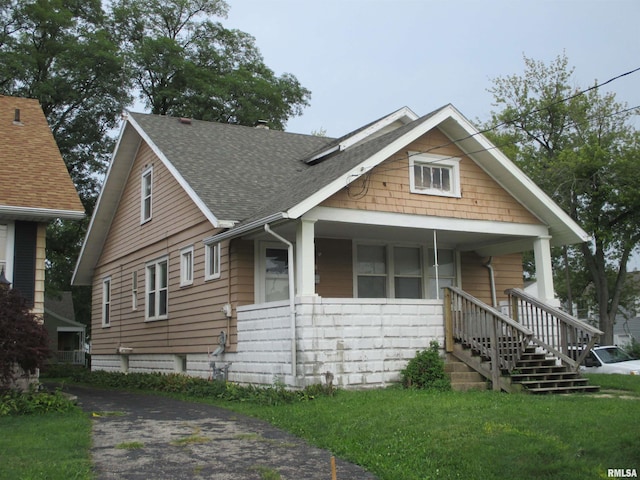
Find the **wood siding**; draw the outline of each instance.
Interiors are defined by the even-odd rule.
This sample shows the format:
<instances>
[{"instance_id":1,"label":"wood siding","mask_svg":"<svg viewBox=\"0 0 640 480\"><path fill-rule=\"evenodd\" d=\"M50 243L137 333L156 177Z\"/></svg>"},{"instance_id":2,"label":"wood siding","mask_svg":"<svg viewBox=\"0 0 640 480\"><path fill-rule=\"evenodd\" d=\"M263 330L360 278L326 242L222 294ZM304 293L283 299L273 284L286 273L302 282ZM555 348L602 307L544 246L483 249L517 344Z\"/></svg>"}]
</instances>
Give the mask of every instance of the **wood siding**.
<instances>
[{"instance_id":1,"label":"wood siding","mask_svg":"<svg viewBox=\"0 0 640 480\"><path fill-rule=\"evenodd\" d=\"M486 257L481 257L472 252L465 252L461 254L461 288L482 301L490 305L492 305L491 286L489 270L485 265L489 259ZM492 265L494 273L496 292L496 297L498 302L508 299L503 292L509 288L523 288L523 279L522 258L522 254L512 254L492 258Z\"/></svg>"},{"instance_id":2,"label":"wood siding","mask_svg":"<svg viewBox=\"0 0 640 480\"><path fill-rule=\"evenodd\" d=\"M316 266L319 282L316 283L316 292L319 296L330 298L353 298L353 280L352 242L348 240L318 238L315 240L316 248Z\"/></svg>"},{"instance_id":3,"label":"wood siding","mask_svg":"<svg viewBox=\"0 0 640 480\"><path fill-rule=\"evenodd\" d=\"M229 301L229 283L228 242L221 245L221 277L205 282L205 247L202 240L216 231L169 172L145 144L138 154L125 187L95 272L93 284L92 327L92 351L96 354L114 354L118 346L132 347L134 353L171 353L178 354L204 352L216 348L220 331L230 328L231 324L222 311L222 306ZM168 260L168 318L164 320L145 321L146 302L145 287L146 263L166 256ZM141 174L149 165L153 165L152 219L144 224L140 224ZM192 285L180 287L180 251L187 246L194 246L194 279ZM111 277L111 311L109 327L102 327L102 282L107 277ZM138 291L137 309L133 310L132 287L132 273L137 272ZM235 333L230 332L229 338L235 338Z\"/></svg>"},{"instance_id":4,"label":"wood siding","mask_svg":"<svg viewBox=\"0 0 640 480\"><path fill-rule=\"evenodd\" d=\"M534 224L541 222L519 203L472 160L454 145L439 147L452 142L436 128L379 165L369 174L364 176L323 202L321 206L455 218ZM409 152L416 151L461 158L460 169L461 198L457 198L411 193L409 177Z\"/></svg>"}]
</instances>

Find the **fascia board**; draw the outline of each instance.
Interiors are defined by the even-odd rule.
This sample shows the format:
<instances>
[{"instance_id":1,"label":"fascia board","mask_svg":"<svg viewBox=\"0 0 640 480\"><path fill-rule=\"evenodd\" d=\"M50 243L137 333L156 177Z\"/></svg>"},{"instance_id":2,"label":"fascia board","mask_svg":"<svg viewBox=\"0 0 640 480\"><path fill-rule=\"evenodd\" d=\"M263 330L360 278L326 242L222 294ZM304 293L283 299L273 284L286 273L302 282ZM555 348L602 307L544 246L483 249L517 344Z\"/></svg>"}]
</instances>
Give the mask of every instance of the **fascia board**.
<instances>
[{"instance_id":1,"label":"fascia board","mask_svg":"<svg viewBox=\"0 0 640 480\"><path fill-rule=\"evenodd\" d=\"M480 159L478 165L511 195L522 203L530 212L557 232L553 239L560 241L570 240L561 230L566 229L574 237L572 243L585 242L590 240L590 236L536 184L463 116L451 105L451 119L457 123L464 133L453 132L444 125L440 129L470 157Z\"/></svg>"},{"instance_id":2,"label":"fascia board","mask_svg":"<svg viewBox=\"0 0 640 480\"><path fill-rule=\"evenodd\" d=\"M29 218L38 221L49 221L58 218L72 220L80 220L85 217L85 213L80 211L72 210L63 210L42 208L38 208L14 206L0 206L0 217L6 217L10 218L14 217L19 218Z\"/></svg>"},{"instance_id":3,"label":"fascia board","mask_svg":"<svg viewBox=\"0 0 640 480\"><path fill-rule=\"evenodd\" d=\"M287 217L294 219L299 217L317 205L381 163L395 153L435 127L450 115L446 107L434 115L402 136L386 146L338 178L287 211Z\"/></svg>"},{"instance_id":4,"label":"fascia board","mask_svg":"<svg viewBox=\"0 0 640 480\"><path fill-rule=\"evenodd\" d=\"M215 228L219 228L220 222L217 218L200 198L189 184L165 155L151 139L147 134L133 118L129 118L129 121L141 137L149 146L155 154L158 157L194 203Z\"/></svg>"}]
</instances>

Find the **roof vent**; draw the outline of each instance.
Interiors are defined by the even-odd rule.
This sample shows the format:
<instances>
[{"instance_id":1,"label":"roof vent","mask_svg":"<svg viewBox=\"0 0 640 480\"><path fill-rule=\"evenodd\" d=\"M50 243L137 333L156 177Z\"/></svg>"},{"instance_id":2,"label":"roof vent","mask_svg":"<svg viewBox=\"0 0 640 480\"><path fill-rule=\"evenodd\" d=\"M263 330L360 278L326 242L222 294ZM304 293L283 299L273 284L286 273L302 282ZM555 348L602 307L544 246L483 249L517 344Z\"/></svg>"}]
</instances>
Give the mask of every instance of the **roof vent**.
<instances>
[{"instance_id":1,"label":"roof vent","mask_svg":"<svg viewBox=\"0 0 640 480\"><path fill-rule=\"evenodd\" d=\"M20 109L16 108L14 112L14 119L13 123L16 125L22 125L22 123L20 117Z\"/></svg>"},{"instance_id":2,"label":"roof vent","mask_svg":"<svg viewBox=\"0 0 640 480\"><path fill-rule=\"evenodd\" d=\"M255 128L269 130L269 126L267 121L265 120L259 120L254 124Z\"/></svg>"},{"instance_id":3,"label":"roof vent","mask_svg":"<svg viewBox=\"0 0 640 480\"><path fill-rule=\"evenodd\" d=\"M191 118L181 117L179 119L179 123L187 125L191 125L192 124L192 120Z\"/></svg>"}]
</instances>

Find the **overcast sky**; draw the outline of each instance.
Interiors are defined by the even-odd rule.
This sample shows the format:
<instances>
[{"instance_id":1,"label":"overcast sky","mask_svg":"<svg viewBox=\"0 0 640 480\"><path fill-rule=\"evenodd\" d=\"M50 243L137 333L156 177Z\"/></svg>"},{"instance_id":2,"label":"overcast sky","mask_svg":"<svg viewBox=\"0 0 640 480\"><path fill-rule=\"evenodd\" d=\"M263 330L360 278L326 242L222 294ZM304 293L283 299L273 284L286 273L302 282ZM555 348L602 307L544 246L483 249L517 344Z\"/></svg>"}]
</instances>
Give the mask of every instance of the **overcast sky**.
<instances>
[{"instance_id":1,"label":"overcast sky","mask_svg":"<svg viewBox=\"0 0 640 480\"><path fill-rule=\"evenodd\" d=\"M487 91L495 77L524 73L523 55L548 64L564 51L575 70L575 85L586 89L597 79L600 83L640 66L640 0L356 0L227 0L231 8L224 25L253 35L266 63L276 74L291 73L312 93L311 104L301 116L289 120L286 131L308 133L325 129L328 136L337 137L406 105L420 116L449 103L453 104L470 120L487 120L490 114L492 97ZM640 105L640 71L603 87L629 106Z\"/></svg>"}]
</instances>

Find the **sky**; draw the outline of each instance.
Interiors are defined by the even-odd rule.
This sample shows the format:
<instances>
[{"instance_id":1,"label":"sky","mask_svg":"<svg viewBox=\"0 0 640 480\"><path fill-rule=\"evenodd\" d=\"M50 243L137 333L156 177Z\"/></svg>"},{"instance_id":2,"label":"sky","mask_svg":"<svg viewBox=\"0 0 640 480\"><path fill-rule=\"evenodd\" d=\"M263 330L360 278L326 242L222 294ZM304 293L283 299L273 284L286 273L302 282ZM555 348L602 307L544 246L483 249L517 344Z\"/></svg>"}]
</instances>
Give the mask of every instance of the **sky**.
<instances>
[{"instance_id":1,"label":"sky","mask_svg":"<svg viewBox=\"0 0 640 480\"><path fill-rule=\"evenodd\" d=\"M228 0L229 13L223 24L228 28L236 28L254 36L267 66L277 74L292 73L312 94L310 103L301 116L290 119L286 131L307 134L324 130L329 137L338 137L404 106L421 116L451 102L469 120L487 121L492 110L492 96L488 91L494 78L525 73L523 55L548 64L564 52L575 70L573 78L576 87L585 88L640 67L640 0L254 0ZM640 105L640 71L603 86L629 107Z\"/></svg>"}]
</instances>

